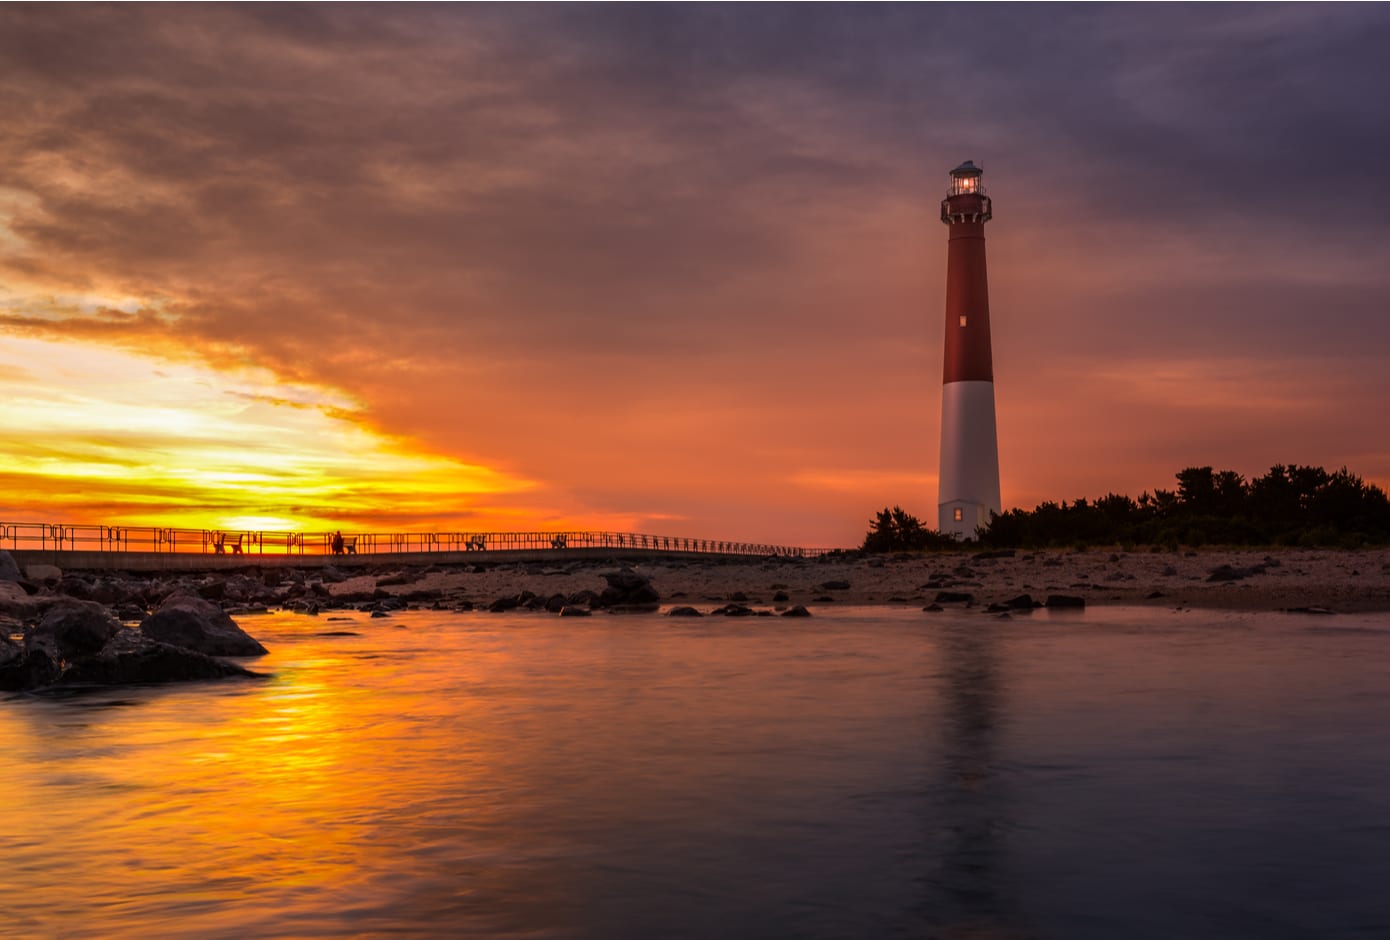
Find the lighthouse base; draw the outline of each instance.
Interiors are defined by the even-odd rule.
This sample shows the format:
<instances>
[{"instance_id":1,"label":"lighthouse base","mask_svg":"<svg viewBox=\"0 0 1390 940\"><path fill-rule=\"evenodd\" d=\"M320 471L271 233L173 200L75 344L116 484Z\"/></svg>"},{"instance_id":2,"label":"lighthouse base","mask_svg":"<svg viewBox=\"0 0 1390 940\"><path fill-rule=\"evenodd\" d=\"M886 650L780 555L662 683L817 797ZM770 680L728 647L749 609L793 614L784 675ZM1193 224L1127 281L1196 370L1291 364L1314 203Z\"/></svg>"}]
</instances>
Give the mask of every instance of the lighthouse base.
<instances>
[{"instance_id":1,"label":"lighthouse base","mask_svg":"<svg viewBox=\"0 0 1390 940\"><path fill-rule=\"evenodd\" d=\"M985 381L949 382L943 386L941 451L938 504L938 532L966 539L975 539L977 529L988 525L991 512L999 513L1001 508L994 392L993 382Z\"/></svg>"}]
</instances>

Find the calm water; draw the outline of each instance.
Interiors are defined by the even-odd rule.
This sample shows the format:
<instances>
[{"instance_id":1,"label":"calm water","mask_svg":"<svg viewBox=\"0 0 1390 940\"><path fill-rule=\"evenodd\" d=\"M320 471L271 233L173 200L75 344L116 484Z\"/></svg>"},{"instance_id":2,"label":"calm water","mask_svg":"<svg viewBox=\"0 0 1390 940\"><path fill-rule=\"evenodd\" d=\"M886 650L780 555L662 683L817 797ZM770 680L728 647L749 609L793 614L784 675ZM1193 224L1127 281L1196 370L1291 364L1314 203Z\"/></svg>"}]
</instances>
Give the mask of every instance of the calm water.
<instances>
[{"instance_id":1,"label":"calm water","mask_svg":"<svg viewBox=\"0 0 1390 940\"><path fill-rule=\"evenodd\" d=\"M0 935L30 937L925 937L963 938L1390 937L1390 616L1320 618L1117 610L1014 618L858 609L797 621L413 613L386 620L268 616L241 621L273 651L258 665L274 679L0 701Z\"/></svg>"}]
</instances>

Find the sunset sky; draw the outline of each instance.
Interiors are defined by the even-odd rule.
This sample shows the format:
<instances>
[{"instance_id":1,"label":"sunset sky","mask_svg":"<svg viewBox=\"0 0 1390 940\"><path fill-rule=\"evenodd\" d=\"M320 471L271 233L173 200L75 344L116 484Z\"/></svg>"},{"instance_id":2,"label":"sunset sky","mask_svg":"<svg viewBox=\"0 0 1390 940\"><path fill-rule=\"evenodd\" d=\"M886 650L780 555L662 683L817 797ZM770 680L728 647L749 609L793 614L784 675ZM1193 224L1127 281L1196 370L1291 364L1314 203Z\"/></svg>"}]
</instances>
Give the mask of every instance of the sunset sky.
<instances>
[{"instance_id":1,"label":"sunset sky","mask_svg":"<svg viewBox=\"0 0 1390 940\"><path fill-rule=\"evenodd\" d=\"M1177 469L1206 463L1256 476L1278 461L1341 467L1390 486L1390 120L1390 8L1322 4L1210 6L8 6L0 17L0 520L383 531L602 528L811 546L857 545L874 511L892 503L935 521L946 233L937 216L950 169L967 158L983 166L995 213L987 231L1004 506L1170 487Z\"/></svg>"}]
</instances>

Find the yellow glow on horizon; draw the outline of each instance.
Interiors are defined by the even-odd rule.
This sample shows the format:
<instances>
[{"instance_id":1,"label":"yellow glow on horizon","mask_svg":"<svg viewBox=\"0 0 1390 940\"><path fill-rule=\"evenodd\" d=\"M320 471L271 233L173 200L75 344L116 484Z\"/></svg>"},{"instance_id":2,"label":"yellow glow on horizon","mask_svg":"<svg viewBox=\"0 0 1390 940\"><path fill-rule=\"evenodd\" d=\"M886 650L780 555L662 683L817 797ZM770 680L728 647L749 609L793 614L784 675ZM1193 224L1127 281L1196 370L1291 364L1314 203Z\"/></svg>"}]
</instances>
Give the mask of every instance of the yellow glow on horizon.
<instances>
[{"instance_id":1,"label":"yellow glow on horizon","mask_svg":"<svg viewBox=\"0 0 1390 940\"><path fill-rule=\"evenodd\" d=\"M487 520L492 510L478 505L479 497L503 498L533 490L535 484L502 471L419 451L406 442L375 432L358 421L360 405L335 389L283 382L265 370L218 371L203 365L167 362L89 344L0 335L0 433L8 443L0 459L0 518L252 530L327 530L391 519L390 528L434 527L458 515Z\"/></svg>"}]
</instances>

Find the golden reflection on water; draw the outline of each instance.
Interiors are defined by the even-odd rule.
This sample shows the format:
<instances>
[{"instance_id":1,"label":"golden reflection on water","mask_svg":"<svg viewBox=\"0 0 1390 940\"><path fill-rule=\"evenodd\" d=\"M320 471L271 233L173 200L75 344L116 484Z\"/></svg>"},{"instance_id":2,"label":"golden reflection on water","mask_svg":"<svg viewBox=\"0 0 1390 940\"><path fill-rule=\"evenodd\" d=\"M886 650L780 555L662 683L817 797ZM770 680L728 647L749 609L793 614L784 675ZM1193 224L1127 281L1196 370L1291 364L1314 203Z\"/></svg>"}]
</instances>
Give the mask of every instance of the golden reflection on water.
<instances>
[{"instance_id":1,"label":"golden reflection on water","mask_svg":"<svg viewBox=\"0 0 1390 940\"><path fill-rule=\"evenodd\" d=\"M709 630L672 631L658 620L591 628L582 634L551 619L460 630L443 617L421 613L392 623L356 618L357 637L316 637L325 621L284 616L245 619L242 624L273 651L251 667L274 675L270 680L99 692L75 698L8 703L0 713L0 741L7 755L0 783L27 811L8 814L0 835L8 870L0 874L0 933L85 937L290 935L319 932L343 918L399 936L400 905L434 908L456 930L565 932L593 904L585 855L594 845L640 843L647 835L678 830L736 833L740 818L776 809L789 774L857 775L839 729L873 725L889 707L912 721L921 696L887 697L858 681L861 670L882 667L876 655L849 666L811 651L791 669L818 681L804 688L781 688L757 667L786 654L786 634L735 631L714 643ZM814 734L824 721L825 752L808 757L788 744ZM910 636L899 636L897 662L920 653ZM419 936L434 933L411 912Z\"/></svg>"},{"instance_id":2,"label":"golden reflection on water","mask_svg":"<svg viewBox=\"0 0 1390 940\"><path fill-rule=\"evenodd\" d=\"M54 917L66 936L120 936L131 918L130 936L141 935L160 919L168 929L216 929L219 910L233 909L237 920L247 917L236 902L254 899L272 884L278 894L336 894L351 904L354 882L364 873L376 871L412 829L384 839L377 816L439 790L442 776L450 788L468 792L473 779L489 773L489 748L466 733L471 703L443 700L421 687L383 685L358 655L324 644L307 656L263 660L254 666L276 674L270 681L122 692L135 706L102 707L112 693L97 693L91 701L40 702L7 709L0 723L7 754L3 787L25 811L7 815L4 840L37 868L61 858L62 873L45 889L40 881L5 886L10 930ZM485 826L498 807L481 801L469 807L475 823ZM452 728L447 737L419 733L447 722ZM91 891L74 896L72 885L85 883ZM274 920L274 910L252 916ZM413 825L428 828L423 813Z\"/></svg>"}]
</instances>

